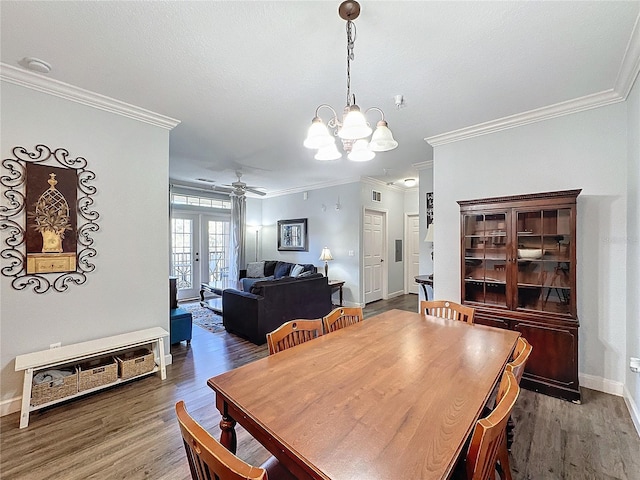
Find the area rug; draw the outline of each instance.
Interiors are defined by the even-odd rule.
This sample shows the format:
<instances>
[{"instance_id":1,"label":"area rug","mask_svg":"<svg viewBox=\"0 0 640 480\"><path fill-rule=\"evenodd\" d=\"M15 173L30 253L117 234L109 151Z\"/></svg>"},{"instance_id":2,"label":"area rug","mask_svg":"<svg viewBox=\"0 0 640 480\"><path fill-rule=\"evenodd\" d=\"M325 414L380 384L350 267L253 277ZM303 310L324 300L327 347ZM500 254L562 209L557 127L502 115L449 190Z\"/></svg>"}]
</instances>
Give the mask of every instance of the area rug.
<instances>
[{"instance_id":1,"label":"area rug","mask_svg":"<svg viewBox=\"0 0 640 480\"><path fill-rule=\"evenodd\" d=\"M179 306L190 312L192 315L192 320L194 324L213 333L221 332L225 331L222 321L222 317L207 308L201 306L199 302L192 303L180 304Z\"/></svg>"}]
</instances>

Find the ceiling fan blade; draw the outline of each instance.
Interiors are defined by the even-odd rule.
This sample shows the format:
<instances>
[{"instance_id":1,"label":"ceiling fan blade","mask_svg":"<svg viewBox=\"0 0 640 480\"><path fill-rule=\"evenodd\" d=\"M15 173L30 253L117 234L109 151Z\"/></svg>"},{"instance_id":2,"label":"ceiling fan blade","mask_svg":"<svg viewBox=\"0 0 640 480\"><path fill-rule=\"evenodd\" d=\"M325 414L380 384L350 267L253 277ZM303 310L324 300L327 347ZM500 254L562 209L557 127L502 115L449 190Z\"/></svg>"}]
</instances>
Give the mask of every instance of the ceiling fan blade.
<instances>
[{"instance_id":1,"label":"ceiling fan blade","mask_svg":"<svg viewBox=\"0 0 640 480\"><path fill-rule=\"evenodd\" d=\"M234 190L234 188L229 188L222 186L216 185L214 185L211 187L213 191L215 191L223 193L232 193Z\"/></svg>"},{"instance_id":2,"label":"ceiling fan blade","mask_svg":"<svg viewBox=\"0 0 640 480\"><path fill-rule=\"evenodd\" d=\"M266 193L256 189L252 187L245 187L245 190L249 192L253 193L260 196L265 196L266 194Z\"/></svg>"}]
</instances>

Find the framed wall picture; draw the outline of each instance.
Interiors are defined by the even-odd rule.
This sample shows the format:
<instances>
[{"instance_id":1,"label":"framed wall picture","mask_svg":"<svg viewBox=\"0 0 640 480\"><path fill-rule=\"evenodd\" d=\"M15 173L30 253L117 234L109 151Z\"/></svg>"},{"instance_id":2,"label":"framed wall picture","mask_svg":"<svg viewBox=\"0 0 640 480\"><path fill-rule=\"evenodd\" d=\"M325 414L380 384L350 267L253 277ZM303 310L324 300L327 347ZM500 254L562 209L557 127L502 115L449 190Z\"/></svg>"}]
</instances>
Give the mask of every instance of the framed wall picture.
<instances>
[{"instance_id":1,"label":"framed wall picture","mask_svg":"<svg viewBox=\"0 0 640 480\"><path fill-rule=\"evenodd\" d=\"M277 221L278 237L278 251L308 251L307 218L302 219L282 220Z\"/></svg>"}]
</instances>

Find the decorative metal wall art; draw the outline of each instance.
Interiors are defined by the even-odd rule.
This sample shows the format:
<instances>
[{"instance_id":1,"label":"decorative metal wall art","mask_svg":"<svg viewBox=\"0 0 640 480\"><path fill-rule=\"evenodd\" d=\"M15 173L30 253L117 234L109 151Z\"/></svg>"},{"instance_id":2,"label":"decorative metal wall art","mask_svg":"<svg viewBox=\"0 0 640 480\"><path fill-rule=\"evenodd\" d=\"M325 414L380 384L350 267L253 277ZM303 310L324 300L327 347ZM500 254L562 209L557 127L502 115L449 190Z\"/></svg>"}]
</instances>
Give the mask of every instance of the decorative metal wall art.
<instances>
[{"instance_id":1,"label":"decorative metal wall art","mask_svg":"<svg viewBox=\"0 0 640 480\"><path fill-rule=\"evenodd\" d=\"M12 149L13 157L2 160L3 173L0 177L2 192L0 207L0 231L6 231L0 256L9 263L0 269L3 275L12 278L12 287L20 291L31 286L36 293L44 293L51 289L60 292L67 291L69 284L85 284L87 273L94 271L95 265L91 262L97 253L93 245L94 241L91 235L99 229L97 222L100 214L92 209L96 187L90 183L96 178L94 173L86 169L87 161L84 157L70 158L68 150L61 148L54 150L39 143L32 152L18 146Z\"/></svg>"}]
</instances>

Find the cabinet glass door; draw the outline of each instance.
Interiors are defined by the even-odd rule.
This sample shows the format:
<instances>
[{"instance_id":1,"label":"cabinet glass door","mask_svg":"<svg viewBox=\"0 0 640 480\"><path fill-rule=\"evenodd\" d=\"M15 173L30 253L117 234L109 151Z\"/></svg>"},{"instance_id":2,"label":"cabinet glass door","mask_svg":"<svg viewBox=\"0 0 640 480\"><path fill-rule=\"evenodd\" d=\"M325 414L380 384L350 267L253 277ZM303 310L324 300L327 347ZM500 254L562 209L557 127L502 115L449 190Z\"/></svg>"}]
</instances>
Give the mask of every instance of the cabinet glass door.
<instances>
[{"instance_id":1,"label":"cabinet glass door","mask_svg":"<svg viewBox=\"0 0 640 480\"><path fill-rule=\"evenodd\" d=\"M493 214L464 215L464 224L465 288L465 301L504 306L507 306L506 290L507 240L507 213L497 213Z\"/></svg>"},{"instance_id":2,"label":"cabinet glass door","mask_svg":"<svg viewBox=\"0 0 640 480\"><path fill-rule=\"evenodd\" d=\"M572 266L570 260L571 209L558 209L517 212L517 248L518 270L517 278L518 308L566 314L571 314L571 286L570 282Z\"/></svg>"}]
</instances>

